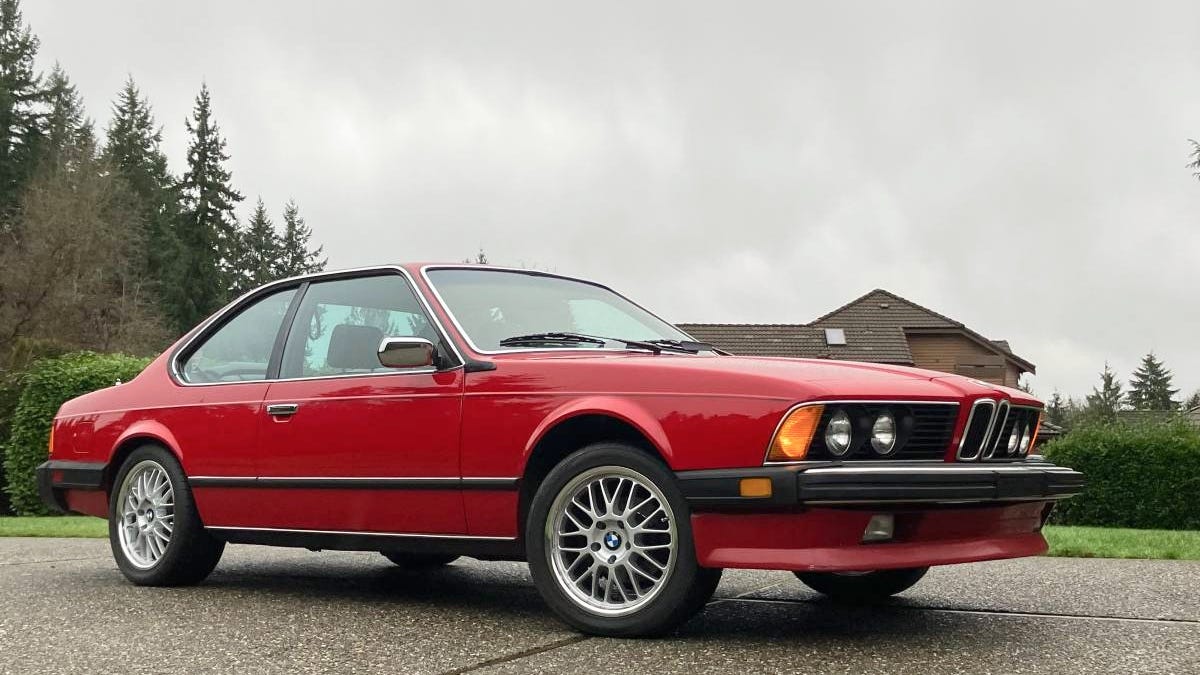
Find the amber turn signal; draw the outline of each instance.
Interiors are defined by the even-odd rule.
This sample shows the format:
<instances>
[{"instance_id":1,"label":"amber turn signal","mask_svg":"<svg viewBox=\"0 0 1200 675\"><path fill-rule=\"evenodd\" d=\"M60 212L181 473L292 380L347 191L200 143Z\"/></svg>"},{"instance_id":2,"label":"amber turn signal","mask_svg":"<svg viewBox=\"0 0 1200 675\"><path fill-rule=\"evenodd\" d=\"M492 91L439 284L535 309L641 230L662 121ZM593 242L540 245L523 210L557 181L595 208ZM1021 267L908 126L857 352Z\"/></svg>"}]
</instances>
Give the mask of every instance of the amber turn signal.
<instances>
[{"instance_id":1,"label":"amber turn signal","mask_svg":"<svg viewBox=\"0 0 1200 675\"><path fill-rule=\"evenodd\" d=\"M1044 415L1044 413L1039 412L1037 419L1035 423L1029 446L1026 450L1025 455L1032 454L1037 442L1037 437L1040 431Z\"/></svg>"},{"instance_id":2,"label":"amber turn signal","mask_svg":"<svg viewBox=\"0 0 1200 675\"><path fill-rule=\"evenodd\" d=\"M772 482L770 478L764 477L742 478L739 483L739 493L742 498L767 498L771 497L773 493Z\"/></svg>"},{"instance_id":3,"label":"amber turn signal","mask_svg":"<svg viewBox=\"0 0 1200 675\"><path fill-rule=\"evenodd\" d=\"M805 458L824 409L824 405L814 405L795 408L780 425L771 443L767 459L771 461L797 461Z\"/></svg>"}]
</instances>

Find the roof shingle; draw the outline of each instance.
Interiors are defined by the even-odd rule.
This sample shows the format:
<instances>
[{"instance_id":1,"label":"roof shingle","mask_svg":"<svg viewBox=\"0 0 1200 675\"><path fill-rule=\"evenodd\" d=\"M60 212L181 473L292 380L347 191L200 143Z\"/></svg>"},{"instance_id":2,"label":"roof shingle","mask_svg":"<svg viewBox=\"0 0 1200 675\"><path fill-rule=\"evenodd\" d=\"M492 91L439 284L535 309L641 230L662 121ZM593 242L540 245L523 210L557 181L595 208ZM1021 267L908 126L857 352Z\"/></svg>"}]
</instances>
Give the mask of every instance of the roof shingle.
<instances>
[{"instance_id":1,"label":"roof shingle","mask_svg":"<svg viewBox=\"0 0 1200 675\"><path fill-rule=\"evenodd\" d=\"M708 342L734 354L802 358L825 358L911 365L913 360L905 330L958 329L985 345L1000 351L1033 371L1033 365L1012 353L1007 341L991 341L950 318L882 289L876 289L806 324L715 324L693 323L679 324L679 328L701 341ZM825 339L824 328L838 328L845 331L846 345L827 345Z\"/></svg>"}]
</instances>

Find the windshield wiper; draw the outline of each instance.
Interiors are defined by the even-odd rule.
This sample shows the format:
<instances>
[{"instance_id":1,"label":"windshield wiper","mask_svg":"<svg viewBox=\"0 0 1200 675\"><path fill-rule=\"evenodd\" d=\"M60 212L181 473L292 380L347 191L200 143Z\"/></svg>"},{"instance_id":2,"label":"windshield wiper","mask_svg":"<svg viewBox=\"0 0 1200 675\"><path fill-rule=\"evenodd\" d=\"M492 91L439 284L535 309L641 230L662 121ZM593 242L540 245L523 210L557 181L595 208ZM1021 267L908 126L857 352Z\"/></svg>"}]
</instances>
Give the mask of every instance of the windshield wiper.
<instances>
[{"instance_id":1,"label":"windshield wiper","mask_svg":"<svg viewBox=\"0 0 1200 675\"><path fill-rule=\"evenodd\" d=\"M716 351L716 347L711 344L697 341L668 339L647 340L647 343L666 348L673 349L690 353L697 353L701 351Z\"/></svg>"},{"instance_id":2,"label":"windshield wiper","mask_svg":"<svg viewBox=\"0 0 1200 675\"><path fill-rule=\"evenodd\" d=\"M574 345L583 343L587 344L604 345L607 341L603 339L579 334L559 332L546 332L514 336L503 339L499 342L499 346L514 346L534 344L538 345L555 344Z\"/></svg>"},{"instance_id":3,"label":"windshield wiper","mask_svg":"<svg viewBox=\"0 0 1200 675\"><path fill-rule=\"evenodd\" d=\"M623 344L628 347L645 349L656 354L660 353L664 348L671 349L679 349L673 345L662 345L652 342L596 336L567 332L547 332L515 336L503 339L499 342L500 346L538 345L570 345L588 344L602 346L610 342L615 342Z\"/></svg>"}]
</instances>

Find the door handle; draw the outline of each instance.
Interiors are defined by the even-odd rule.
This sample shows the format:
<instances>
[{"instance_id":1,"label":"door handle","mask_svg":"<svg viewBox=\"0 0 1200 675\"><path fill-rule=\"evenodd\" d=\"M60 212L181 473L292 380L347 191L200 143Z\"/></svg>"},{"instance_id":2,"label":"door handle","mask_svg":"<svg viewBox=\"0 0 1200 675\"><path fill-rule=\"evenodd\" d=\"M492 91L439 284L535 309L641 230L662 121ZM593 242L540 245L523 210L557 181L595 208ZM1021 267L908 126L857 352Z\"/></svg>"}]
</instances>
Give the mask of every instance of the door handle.
<instances>
[{"instance_id":1,"label":"door handle","mask_svg":"<svg viewBox=\"0 0 1200 675\"><path fill-rule=\"evenodd\" d=\"M281 404L271 404L267 406L266 411L268 415L275 417L287 417L295 414L298 410L298 404L294 403L283 403Z\"/></svg>"}]
</instances>

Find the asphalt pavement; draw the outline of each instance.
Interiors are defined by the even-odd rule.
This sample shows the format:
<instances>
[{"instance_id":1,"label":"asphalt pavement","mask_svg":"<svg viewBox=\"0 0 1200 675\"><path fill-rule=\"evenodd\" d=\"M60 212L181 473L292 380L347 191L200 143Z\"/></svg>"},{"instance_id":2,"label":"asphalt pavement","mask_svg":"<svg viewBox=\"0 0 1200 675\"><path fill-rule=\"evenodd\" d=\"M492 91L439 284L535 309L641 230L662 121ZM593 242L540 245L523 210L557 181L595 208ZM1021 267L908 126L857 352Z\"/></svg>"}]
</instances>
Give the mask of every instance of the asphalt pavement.
<instances>
[{"instance_id":1,"label":"asphalt pavement","mask_svg":"<svg viewBox=\"0 0 1200 675\"><path fill-rule=\"evenodd\" d=\"M173 589L136 588L124 581L112 561L106 540L0 539L0 673L186 672L293 673L314 672L475 673L527 672L620 673L794 672L829 673L1045 673L1097 672L1200 673L1200 563L1039 558L935 568L920 584L888 604L842 607L820 599L786 572L730 571L706 611L668 639L618 640L582 636L560 625L541 602L523 564L462 560L435 572L405 573L377 554L308 551L231 545L218 568L203 586Z\"/></svg>"}]
</instances>

